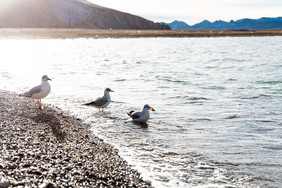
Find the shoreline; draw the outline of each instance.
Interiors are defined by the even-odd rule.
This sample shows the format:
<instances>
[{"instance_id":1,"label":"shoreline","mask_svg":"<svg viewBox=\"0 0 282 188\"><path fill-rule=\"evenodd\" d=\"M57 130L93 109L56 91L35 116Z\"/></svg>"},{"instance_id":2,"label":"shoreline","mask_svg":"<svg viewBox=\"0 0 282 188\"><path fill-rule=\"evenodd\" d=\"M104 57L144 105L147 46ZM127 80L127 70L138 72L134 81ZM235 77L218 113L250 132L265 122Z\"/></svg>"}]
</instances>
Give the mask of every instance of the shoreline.
<instances>
[{"instance_id":1,"label":"shoreline","mask_svg":"<svg viewBox=\"0 0 282 188\"><path fill-rule=\"evenodd\" d=\"M19 186L28 187L48 187L48 186L61 187L152 187L150 183L142 180L140 173L130 167L126 161L119 156L117 149L98 138L90 131L90 125L85 124L74 117L70 117L59 110L47 105L42 111L38 110L36 101L32 99L20 97L16 94L5 90L0 90L0 151L0 187L15 187Z\"/></svg>"},{"instance_id":2,"label":"shoreline","mask_svg":"<svg viewBox=\"0 0 282 188\"><path fill-rule=\"evenodd\" d=\"M75 29L53 28L0 28L0 39L55 39L62 38L60 39L72 38L70 39L77 38L126 38L161 37L175 37L179 38L194 37L248 37L271 36L282 36L282 30L110 30L88 29Z\"/></svg>"}]
</instances>

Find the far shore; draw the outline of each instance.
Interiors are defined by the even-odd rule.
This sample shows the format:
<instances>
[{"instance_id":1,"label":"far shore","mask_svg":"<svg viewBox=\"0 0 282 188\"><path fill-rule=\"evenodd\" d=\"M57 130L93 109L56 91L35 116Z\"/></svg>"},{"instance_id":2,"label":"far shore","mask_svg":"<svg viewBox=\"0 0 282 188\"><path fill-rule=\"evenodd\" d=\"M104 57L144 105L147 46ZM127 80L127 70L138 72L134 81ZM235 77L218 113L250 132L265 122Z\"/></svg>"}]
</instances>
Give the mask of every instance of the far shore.
<instances>
[{"instance_id":1,"label":"far shore","mask_svg":"<svg viewBox=\"0 0 282 188\"><path fill-rule=\"evenodd\" d=\"M282 36L282 30L114 30L84 29L74 29L42 28L39 29L35 28L0 28L0 39L53 39L60 38L64 39L69 38L128 38L151 37L206 37L240 37L263 36Z\"/></svg>"}]
</instances>

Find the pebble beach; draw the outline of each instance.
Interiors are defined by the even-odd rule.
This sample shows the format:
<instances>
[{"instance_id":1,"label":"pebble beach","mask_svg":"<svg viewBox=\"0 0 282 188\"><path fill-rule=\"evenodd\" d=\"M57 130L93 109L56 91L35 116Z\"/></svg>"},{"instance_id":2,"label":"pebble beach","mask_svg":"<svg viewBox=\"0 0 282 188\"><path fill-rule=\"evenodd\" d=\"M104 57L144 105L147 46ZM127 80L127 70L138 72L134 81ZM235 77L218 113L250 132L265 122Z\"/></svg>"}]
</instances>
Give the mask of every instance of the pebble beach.
<instances>
[{"instance_id":1,"label":"pebble beach","mask_svg":"<svg viewBox=\"0 0 282 188\"><path fill-rule=\"evenodd\" d=\"M127 162L120 157L117 149L97 138L90 130L90 125L82 123L79 119L69 116L56 107L45 105L43 109L39 111L36 100L20 97L17 94L2 90L0 90L0 172L0 187L102 187L151 187L151 183L143 181L138 172L130 167Z\"/></svg>"}]
</instances>

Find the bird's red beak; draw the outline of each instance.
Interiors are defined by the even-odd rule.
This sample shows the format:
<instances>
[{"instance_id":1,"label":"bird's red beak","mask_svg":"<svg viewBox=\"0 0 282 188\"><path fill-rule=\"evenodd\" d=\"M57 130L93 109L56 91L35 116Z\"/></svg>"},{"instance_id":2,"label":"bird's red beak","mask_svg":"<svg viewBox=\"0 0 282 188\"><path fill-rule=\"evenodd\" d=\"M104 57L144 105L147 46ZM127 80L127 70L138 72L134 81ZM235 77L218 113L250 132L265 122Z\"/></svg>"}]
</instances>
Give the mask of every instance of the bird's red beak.
<instances>
[{"instance_id":1,"label":"bird's red beak","mask_svg":"<svg viewBox=\"0 0 282 188\"><path fill-rule=\"evenodd\" d=\"M53 80L49 78L46 80L48 80L52 81Z\"/></svg>"},{"instance_id":2,"label":"bird's red beak","mask_svg":"<svg viewBox=\"0 0 282 188\"><path fill-rule=\"evenodd\" d=\"M110 92L115 92L112 90L110 90Z\"/></svg>"},{"instance_id":3,"label":"bird's red beak","mask_svg":"<svg viewBox=\"0 0 282 188\"><path fill-rule=\"evenodd\" d=\"M151 107L150 110L153 110L151 111L155 112L155 109Z\"/></svg>"}]
</instances>

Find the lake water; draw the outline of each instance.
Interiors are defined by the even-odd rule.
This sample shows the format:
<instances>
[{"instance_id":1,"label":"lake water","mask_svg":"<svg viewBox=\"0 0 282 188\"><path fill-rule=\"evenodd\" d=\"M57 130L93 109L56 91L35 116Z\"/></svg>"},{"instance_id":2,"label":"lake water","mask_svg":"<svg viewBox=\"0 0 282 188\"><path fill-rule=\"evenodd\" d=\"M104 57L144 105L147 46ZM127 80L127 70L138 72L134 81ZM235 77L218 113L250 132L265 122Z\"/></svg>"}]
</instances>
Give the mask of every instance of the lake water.
<instances>
[{"instance_id":1,"label":"lake water","mask_svg":"<svg viewBox=\"0 0 282 188\"><path fill-rule=\"evenodd\" d=\"M223 37L221 38L147 38L125 39L74 39L0 40L0 88L20 93L40 83L42 75L47 74L51 79L52 91L48 97L42 100L43 104L50 104L56 106L87 123L91 124L94 134L118 148L121 156L140 172L145 180L151 181L154 187L281 187L282 181L282 37ZM145 104L150 104L157 112L151 112L151 118L146 126L134 124L126 114L130 110L141 110ZM97 109L81 105L91 101L102 95L107 86L116 92L110 94L113 101L101 114Z\"/></svg>"}]
</instances>

